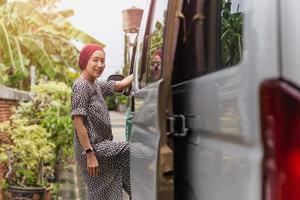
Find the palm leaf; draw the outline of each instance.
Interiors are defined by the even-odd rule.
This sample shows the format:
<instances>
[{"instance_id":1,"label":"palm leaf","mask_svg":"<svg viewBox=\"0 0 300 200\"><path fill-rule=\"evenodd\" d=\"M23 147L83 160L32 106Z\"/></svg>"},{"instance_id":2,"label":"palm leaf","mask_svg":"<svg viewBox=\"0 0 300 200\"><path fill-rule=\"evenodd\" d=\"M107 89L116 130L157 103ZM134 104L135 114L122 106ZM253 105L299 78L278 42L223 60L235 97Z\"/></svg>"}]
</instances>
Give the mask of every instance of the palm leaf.
<instances>
[{"instance_id":1,"label":"palm leaf","mask_svg":"<svg viewBox=\"0 0 300 200\"><path fill-rule=\"evenodd\" d=\"M0 6L6 3L6 0L0 0Z\"/></svg>"},{"instance_id":2,"label":"palm leaf","mask_svg":"<svg viewBox=\"0 0 300 200\"><path fill-rule=\"evenodd\" d=\"M5 56L6 53L7 58L10 61L5 63L10 63L14 69L16 69L16 65L14 61L14 59L12 49L10 44L9 35L4 25L0 19L0 45Z\"/></svg>"},{"instance_id":3,"label":"palm leaf","mask_svg":"<svg viewBox=\"0 0 300 200\"><path fill-rule=\"evenodd\" d=\"M74 16L74 10L72 9L66 9L68 10L64 10L56 12L56 14L63 16L64 18L68 18L69 17Z\"/></svg>"},{"instance_id":4,"label":"palm leaf","mask_svg":"<svg viewBox=\"0 0 300 200\"><path fill-rule=\"evenodd\" d=\"M55 8L56 8L56 4L61 0L29 0L28 2L35 7L39 8L40 9L44 9L51 10Z\"/></svg>"},{"instance_id":5,"label":"palm leaf","mask_svg":"<svg viewBox=\"0 0 300 200\"><path fill-rule=\"evenodd\" d=\"M102 47L104 48L106 45L93 37L77 29L71 24L67 22L62 25L62 23L59 27L57 24L63 22L57 22L59 21L57 18L55 23L44 26L39 29L39 32L46 32L50 33L54 35L59 35L69 40L73 39L85 44L90 43L94 43L98 44Z\"/></svg>"},{"instance_id":6,"label":"palm leaf","mask_svg":"<svg viewBox=\"0 0 300 200\"><path fill-rule=\"evenodd\" d=\"M30 16L30 19L34 21L37 25L44 25L50 22L48 22L48 21L42 13L33 6L28 3L19 1L15 1L6 4L3 6L2 6L0 10L3 12L3 11L9 14L14 13L22 14L22 16L26 17Z\"/></svg>"},{"instance_id":7,"label":"palm leaf","mask_svg":"<svg viewBox=\"0 0 300 200\"><path fill-rule=\"evenodd\" d=\"M50 55L59 55L64 64L68 66L72 66L76 65L78 57L79 52L74 45L68 41L65 37L63 37L45 32L39 32L33 35L33 37L43 41L44 41L45 49L48 53ZM60 46L64 48L56 48Z\"/></svg>"},{"instance_id":8,"label":"palm leaf","mask_svg":"<svg viewBox=\"0 0 300 200\"><path fill-rule=\"evenodd\" d=\"M76 28L61 15L60 13L56 12L57 13L52 13L48 15L48 17L54 25L51 25L42 27L42 29L41 30L50 32L55 34L59 33L63 33L69 39L74 39L79 41L83 43L94 43L98 44L103 47L105 47L105 45L104 44L93 37ZM57 28L59 27L60 29Z\"/></svg>"},{"instance_id":9,"label":"palm leaf","mask_svg":"<svg viewBox=\"0 0 300 200\"><path fill-rule=\"evenodd\" d=\"M69 26L67 30L68 35L72 37L72 38L82 42L83 43L95 43L103 47L104 49L105 45L105 44L102 43L93 37L79 30L74 27Z\"/></svg>"},{"instance_id":10,"label":"palm leaf","mask_svg":"<svg viewBox=\"0 0 300 200\"><path fill-rule=\"evenodd\" d=\"M22 77L26 77L30 74L29 73L27 69L24 64L23 57L20 46L19 42L15 36L11 36L12 39L11 40L14 45L14 48L12 48L13 52L14 58L16 61L16 75Z\"/></svg>"},{"instance_id":11,"label":"palm leaf","mask_svg":"<svg viewBox=\"0 0 300 200\"><path fill-rule=\"evenodd\" d=\"M53 64L47 53L36 41L32 39L28 36L24 36L19 38L20 43L22 47L26 49L30 54L33 61L41 67L41 68L45 73L47 75L51 78L49 79L54 79L55 75L56 72L55 72Z\"/></svg>"}]
</instances>

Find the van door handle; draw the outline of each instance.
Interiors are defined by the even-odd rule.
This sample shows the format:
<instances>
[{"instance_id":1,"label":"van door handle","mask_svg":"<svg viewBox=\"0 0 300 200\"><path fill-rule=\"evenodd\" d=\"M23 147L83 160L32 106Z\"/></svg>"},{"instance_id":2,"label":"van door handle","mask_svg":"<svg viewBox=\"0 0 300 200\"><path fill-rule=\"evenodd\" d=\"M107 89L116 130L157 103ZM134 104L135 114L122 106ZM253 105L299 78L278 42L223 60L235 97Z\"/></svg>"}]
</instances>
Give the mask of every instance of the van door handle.
<instances>
[{"instance_id":1,"label":"van door handle","mask_svg":"<svg viewBox=\"0 0 300 200\"><path fill-rule=\"evenodd\" d=\"M167 117L167 135L171 135L179 137L183 137L187 135L187 132L188 130L186 126L186 120L184 115L180 114L181 115L175 115L173 114Z\"/></svg>"},{"instance_id":2,"label":"van door handle","mask_svg":"<svg viewBox=\"0 0 300 200\"><path fill-rule=\"evenodd\" d=\"M167 117L167 134L179 137L183 137L187 135L188 132L198 130L202 128L203 128L203 117L199 115L185 115L181 114L177 115L172 114Z\"/></svg>"}]
</instances>

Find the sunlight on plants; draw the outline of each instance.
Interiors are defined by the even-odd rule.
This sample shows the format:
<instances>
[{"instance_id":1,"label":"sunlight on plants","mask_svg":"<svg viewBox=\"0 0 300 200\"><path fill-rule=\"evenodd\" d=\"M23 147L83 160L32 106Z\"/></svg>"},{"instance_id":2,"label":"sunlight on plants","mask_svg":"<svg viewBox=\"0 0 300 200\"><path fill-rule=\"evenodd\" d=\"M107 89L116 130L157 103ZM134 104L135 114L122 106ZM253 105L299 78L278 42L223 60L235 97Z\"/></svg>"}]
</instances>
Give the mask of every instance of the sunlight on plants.
<instances>
[{"instance_id":1,"label":"sunlight on plants","mask_svg":"<svg viewBox=\"0 0 300 200\"><path fill-rule=\"evenodd\" d=\"M74 11L70 9L68 10L57 10L56 6L59 0L48 0L44 1L34 0L29 0L25 1L5 1L0 3L0 84L25 90L29 90L30 86L30 67L36 66L36 74L37 78L47 77L50 80L62 81L70 85L79 74L79 68L77 63L79 51L75 46L73 41L77 41L83 43L97 43L104 46L101 42L84 32L79 30L68 21L68 18L74 15Z\"/></svg>"},{"instance_id":2,"label":"sunlight on plants","mask_svg":"<svg viewBox=\"0 0 300 200\"><path fill-rule=\"evenodd\" d=\"M9 167L11 168L8 179L9 184L24 186L29 186L42 185L47 186L49 180L53 179L55 166L57 162L64 160L72 156L73 148L73 136L71 119L69 115L70 109L70 101L71 89L65 83L59 82L42 82L38 85L32 87L32 92L33 96L31 101L22 103L16 108L15 113L11 120L0 124L0 133L5 133L9 135L12 141L12 145L1 145L0 152L0 163L8 162Z\"/></svg>"}]
</instances>

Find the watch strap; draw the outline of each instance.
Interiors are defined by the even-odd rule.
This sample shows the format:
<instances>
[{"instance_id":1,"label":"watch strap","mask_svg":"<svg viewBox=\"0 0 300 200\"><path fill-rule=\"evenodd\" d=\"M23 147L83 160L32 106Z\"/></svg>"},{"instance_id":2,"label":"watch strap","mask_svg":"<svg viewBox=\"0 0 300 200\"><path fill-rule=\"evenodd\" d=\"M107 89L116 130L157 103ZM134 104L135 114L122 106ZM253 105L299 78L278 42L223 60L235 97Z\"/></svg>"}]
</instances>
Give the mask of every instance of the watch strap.
<instances>
[{"instance_id":1,"label":"watch strap","mask_svg":"<svg viewBox=\"0 0 300 200\"><path fill-rule=\"evenodd\" d=\"M83 154L87 154L93 152L93 148L87 148L89 149L85 149L83 152Z\"/></svg>"}]
</instances>

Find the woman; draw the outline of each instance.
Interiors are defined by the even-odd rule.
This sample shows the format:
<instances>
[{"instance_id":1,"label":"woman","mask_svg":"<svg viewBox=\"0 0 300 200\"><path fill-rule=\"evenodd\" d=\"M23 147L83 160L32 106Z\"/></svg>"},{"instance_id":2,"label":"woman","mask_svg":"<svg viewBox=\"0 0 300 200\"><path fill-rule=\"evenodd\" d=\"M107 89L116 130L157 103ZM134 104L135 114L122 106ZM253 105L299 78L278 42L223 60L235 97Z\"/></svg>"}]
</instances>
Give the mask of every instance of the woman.
<instances>
[{"instance_id":1,"label":"woman","mask_svg":"<svg viewBox=\"0 0 300 200\"><path fill-rule=\"evenodd\" d=\"M88 44L81 50L79 60L79 65L82 71L81 76L74 82L72 90L72 117L75 130L74 138L75 154L75 158L81 171L87 187L87 200L118 200L123 199L122 187L130 196L129 160L129 144L125 142L121 143L112 142L113 137L111 127L109 113L105 101L103 97L107 95L112 95L114 91L121 91L132 83L132 74L121 81L113 81L101 82L96 79L102 74L105 67L105 53L99 45L95 44Z\"/></svg>"}]
</instances>

